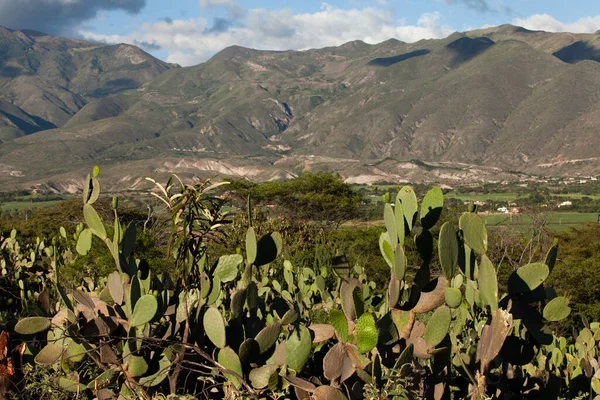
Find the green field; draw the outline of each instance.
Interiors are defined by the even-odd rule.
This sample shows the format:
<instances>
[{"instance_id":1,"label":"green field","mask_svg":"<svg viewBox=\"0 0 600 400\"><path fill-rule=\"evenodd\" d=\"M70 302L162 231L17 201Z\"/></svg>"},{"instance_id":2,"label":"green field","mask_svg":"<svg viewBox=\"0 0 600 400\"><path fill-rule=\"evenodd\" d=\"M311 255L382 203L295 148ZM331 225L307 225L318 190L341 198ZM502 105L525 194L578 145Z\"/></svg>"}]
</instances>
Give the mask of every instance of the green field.
<instances>
[{"instance_id":1,"label":"green field","mask_svg":"<svg viewBox=\"0 0 600 400\"><path fill-rule=\"evenodd\" d=\"M518 196L518 194L510 192L504 193L473 194L467 193L461 193L451 192L444 195L446 198L450 198L457 199L464 201L484 201L488 200L499 201L514 201Z\"/></svg>"},{"instance_id":2,"label":"green field","mask_svg":"<svg viewBox=\"0 0 600 400\"><path fill-rule=\"evenodd\" d=\"M53 200L49 201L32 202L26 201L17 201L0 204L0 209L5 212L12 211L18 211L23 210L40 208L48 207L56 204L64 200Z\"/></svg>"},{"instance_id":3,"label":"green field","mask_svg":"<svg viewBox=\"0 0 600 400\"><path fill-rule=\"evenodd\" d=\"M562 231L588 223L597 223L598 213L550 213L546 215L537 214L534 216L526 214L512 216L505 214L480 214L487 226L512 226L525 228L530 226L534 223L536 219L542 221L545 217L548 229L556 231Z\"/></svg>"}]
</instances>

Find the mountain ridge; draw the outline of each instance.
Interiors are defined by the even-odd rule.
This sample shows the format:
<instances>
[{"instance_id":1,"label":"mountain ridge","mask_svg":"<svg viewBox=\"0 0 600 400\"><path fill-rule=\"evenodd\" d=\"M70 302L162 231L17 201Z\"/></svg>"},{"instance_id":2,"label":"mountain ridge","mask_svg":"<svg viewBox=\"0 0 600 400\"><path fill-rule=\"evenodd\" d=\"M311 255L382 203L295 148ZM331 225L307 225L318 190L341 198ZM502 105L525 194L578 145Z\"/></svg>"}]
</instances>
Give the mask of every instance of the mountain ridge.
<instances>
[{"instance_id":1,"label":"mountain ridge","mask_svg":"<svg viewBox=\"0 0 600 400\"><path fill-rule=\"evenodd\" d=\"M531 174L600 174L600 62L600 34L551 33L504 25L470 32L456 32L446 38L407 43L392 39L373 45L355 40L337 47L299 51L269 51L230 46L200 65L180 69L166 64L129 45L90 47L89 43L62 44L73 53L86 53L72 58L74 67L89 71L94 62L88 53L125 61L112 70L97 74L96 81L75 79L77 72L65 71L74 90L69 92L74 100L81 99L69 117L51 122L57 128L30 134L2 128L3 102L0 94L0 140L4 129L6 138L0 145L0 170L13 171L0 181L8 185L40 185L47 181L72 180L92 164L105 164L121 187L131 187L142 176L179 172L193 176L210 176L223 172L259 180L277 179L296 174L305 169L336 170L350 181L402 180L406 178L430 180L499 179L502 171L520 171ZM126 79L141 66L146 74L129 86L119 79ZM21 161L38 153L41 172ZM126 179L116 173L128 164L132 168ZM121 83L113 92L107 83L116 80ZM18 62L0 63L0 71ZM13 77L0 86L15 85ZM18 104L26 121L27 111ZM61 44L61 39L43 39Z\"/></svg>"}]
</instances>

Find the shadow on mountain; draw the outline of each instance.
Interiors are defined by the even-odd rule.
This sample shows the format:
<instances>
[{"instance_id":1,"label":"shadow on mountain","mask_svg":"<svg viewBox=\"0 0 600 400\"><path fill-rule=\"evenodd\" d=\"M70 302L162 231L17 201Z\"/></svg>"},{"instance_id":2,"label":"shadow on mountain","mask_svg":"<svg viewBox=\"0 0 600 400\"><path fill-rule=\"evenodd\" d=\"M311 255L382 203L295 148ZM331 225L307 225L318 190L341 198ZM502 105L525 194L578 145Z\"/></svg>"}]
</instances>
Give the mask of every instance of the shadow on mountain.
<instances>
[{"instance_id":1,"label":"shadow on mountain","mask_svg":"<svg viewBox=\"0 0 600 400\"><path fill-rule=\"evenodd\" d=\"M395 56L382 58L376 58L368 62L368 65L382 66L385 67L390 66L403 61L416 57L425 55L430 53L430 50L422 49L411 52Z\"/></svg>"},{"instance_id":2,"label":"shadow on mountain","mask_svg":"<svg viewBox=\"0 0 600 400\"><path fill-rule=\"evenodd\" d=\"M95 89L89 96L96 98L104 97L110 95L119 93L127 90L131 90L139 88L139 83L132 79L122 78L118 79L112 80L106 83L104 87Z\"/></svg>"},{"instance_id":3,"label":"shadow on mountain","mask_svg":"<svg viewBox=\"0 0 600 400\"><path fill-rule=\"evenodd\" d=\"M446 45L446 48L455 54L454 62L464 62L473 58L486 50L495 44L494 41L486 37L468 38L470 37L463 37Z\"/></svg>"},{"instance_id":4,"label":"shadow on mountain","mask_svg":"<svg viewBox=\"0 0 600 400\"><path fill-rule=\"evenodd\" d=\"M578 41L559 50L553 53L554 56L567 63L574 64L584 60L591 60L595 61L600 62L600 49L596 48L592 46L588 43L583 41Z\"/></svg>"},{"instance_id":5,"label":"shadow on mountain","mask_svg":"<svg viewBox=\"0 0 600 400\"><path fill-rule=\"evenodd\" d=\"M16 128L20 130L27 135L35 133L44 130L56 128L55 125L38 117L30 116L35 124L26 121L21 118L11 114L0 113L0 115L4 115Z\"/></svg>"},{"instance_id":6,"label":"shadow on mountain","mask_svg":"<svg viewBox=\"0 0 600 400\"><path fill-rule=\"evenodd\" d=\"M15 78L21 76L32 75L29 71L24 71L20 68L12 66L5 66L0 69L0 77L9 78Z\"/></svg>"}]
</instances>

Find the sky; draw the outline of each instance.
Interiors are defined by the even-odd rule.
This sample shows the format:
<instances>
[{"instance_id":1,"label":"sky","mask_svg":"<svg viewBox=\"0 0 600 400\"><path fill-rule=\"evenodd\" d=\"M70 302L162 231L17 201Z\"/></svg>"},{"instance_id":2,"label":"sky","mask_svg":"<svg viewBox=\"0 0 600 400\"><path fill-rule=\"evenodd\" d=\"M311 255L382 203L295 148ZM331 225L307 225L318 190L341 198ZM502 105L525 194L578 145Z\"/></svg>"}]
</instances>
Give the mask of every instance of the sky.
<instances>
[{"instance_id":1,"label":"sky","mask_svg":"<svg viewBox=\"0 0 600 400\"><path fill-rule=\"evenodd\" d=\"M597 0L326 0L290 0L277 2L262 0L0 0L0 25L14 29L32 29L55 35L78 38L107 43L127 43L137 45L158 58L185 66L194 65L205 61L223 48L234 45L267 50L301 50L339 45L355 39L374 44L393 38L407 42L414 42L421 39L445 37L456 31L464 31L508 23L534 30L592 33L600 30L600 8Z\"/></svg>"}]
</instances>

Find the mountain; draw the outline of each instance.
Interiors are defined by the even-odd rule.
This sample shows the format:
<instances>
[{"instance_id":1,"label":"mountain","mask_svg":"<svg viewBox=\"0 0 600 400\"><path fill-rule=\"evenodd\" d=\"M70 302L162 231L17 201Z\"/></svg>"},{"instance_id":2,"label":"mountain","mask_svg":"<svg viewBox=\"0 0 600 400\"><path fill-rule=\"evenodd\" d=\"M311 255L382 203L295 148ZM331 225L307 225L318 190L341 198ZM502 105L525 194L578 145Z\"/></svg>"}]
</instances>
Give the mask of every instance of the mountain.
<instances>
[{"instance_id":1,"label":"mountain","mask_svg":"<svg viewBox=\"0 0 600 400\"><path fill-rule=\"evenodd\" d=\"M14 45L8 46L10 57L2 56L13 75L5 77L4 86L14 88L14 99L24 98L17 81L28 78L44 87L64 88L63 114L54 111L52 101L36 106L21 100L0 102L0 132L8 131L0 137L0 171L10 172L0 179L0 185L47 185L58 190L77 187L82 172L95 163L102 165L116 188L136 187L144 176L162 176L173 172L191 176L233 175L262 180L285 178L306 169L337 170L352 182L419 180L441 181L496 180L515 175L515 171L533 174L600 174L600 34L546 33L504 25L493 28L453 34L444 39L406 43L393 39L372 46L357 40L340 46L302 51L264 51L232 46L220 52L203 64L186 68L173 68L128 45L109 46L9 31L12 37L34 41L48 51L37 50L35 60L46 68L26 69L28 53Z\"/></svg>"},{"instance_id":2,"label":"mountain","mask_svg":"<svg viewBox=\"0 0 600 400\"><path fill-rule=\"evenodd\" d=\"M0 99L20 109L17 113L26 113L37 118L39 123L20 132L27 134L36 131L59 127L65 124L84 106L92 100L139 87L147 81L173 67L153 57L134 46L124 45L112 46L80 40L60 38L33 31L15 31L0 27ZM0 112L10 115L5 106L0 106ZM17 114L10 118L20 118Z\"/></svg>"}]
</instances>

